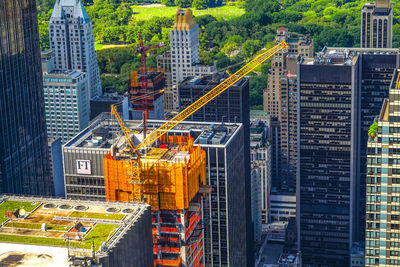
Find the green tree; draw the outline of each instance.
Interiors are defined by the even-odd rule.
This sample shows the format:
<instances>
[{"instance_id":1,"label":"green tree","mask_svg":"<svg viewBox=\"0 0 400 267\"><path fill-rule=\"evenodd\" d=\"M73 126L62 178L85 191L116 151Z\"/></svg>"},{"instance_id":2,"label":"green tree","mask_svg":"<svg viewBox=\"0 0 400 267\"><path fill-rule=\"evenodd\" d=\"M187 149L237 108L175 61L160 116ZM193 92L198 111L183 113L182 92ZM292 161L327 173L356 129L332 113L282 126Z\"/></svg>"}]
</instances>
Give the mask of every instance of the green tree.
<instances>
[{"instance_id":1,"label":"green tree","mask_svg":"<svg viewBox=\"0 0 400 267\"><path fill-rule=\"evenodd\" d=\"M161 0L161 3L167 6L173 6L175 4L174 1L175 0Z\"/></svg>"},{"instance_id":2,"label":"green tree","mask_svg":"<svg viewBox=\"0 0 400 267\"><path fill-rule=\"evenodd\" d=\"M254 56L263 46L260 40L247 40L243 45L241 49L241 53L245 58L249 58Z\"/></svg>"},{"instance_id":3,"label":"green tree","mask_svg":"<svg viewBox=\"0 0 400 267\"><path fill-rule=\"evenodd\" d=\"M193 0L192 5L193 8L196 9L203 9L207 7L207 0Z\"/></svg>"},{"instance_id":4,"label":"green tree","mask_svg":"<svg viewBox=\"0 0 400 267\"><path fill-rule=\"evenodd\" d=\"M226 43L225 44L221 50L225 55L230 56L234 51L238 50L238 45L237 43L232 41L229 41Z\"/></svg>"},{"instance_id":5,"label":"green tree","mask_svg":"<svg viewBox=\"0 0 400 267\"><path fill-rule=\"evenodd\" d=\"M175 5L179 7L185 8L193 6L192 5L192 1L194 0L175 0Z\"/></svg>"}]
</instances>

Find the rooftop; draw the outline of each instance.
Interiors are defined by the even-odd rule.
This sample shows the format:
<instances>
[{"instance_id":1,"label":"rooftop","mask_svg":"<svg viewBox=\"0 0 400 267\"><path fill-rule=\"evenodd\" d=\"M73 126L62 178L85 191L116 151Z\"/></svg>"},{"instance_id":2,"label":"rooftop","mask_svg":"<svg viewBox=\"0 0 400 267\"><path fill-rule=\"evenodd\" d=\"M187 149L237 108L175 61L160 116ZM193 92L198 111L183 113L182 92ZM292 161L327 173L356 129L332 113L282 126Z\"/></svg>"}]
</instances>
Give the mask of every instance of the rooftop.
<instances>
[{"instance_id":1,"label":"rooftop","mask_svg":"<svg viewBox=\"0 0 400 267\"><path fill-rule=\"evenodd\" d=\"M172 30L177 31L184 31L189 30L196 26L197 25L193 18L193 13L191 9L189 8L186 10L181 9L179 8L176 13L175 16L175 23L173 26Z\"/></svg>"},{"instance_id":2,"label":"rooftop","mask_svg":"<svg viewBox=\"0 0 400 267\"><path fill-rule=\"evenodd\" d=\"M108 113L103 113L93 120L89 126L64 145L64 148L79 148L98 149L108 151L110 151L112 143L114 143L120 148L125 142L125 138L120 136L121 130L115 121L110 118ZM168 133L182 135L187 134L193 138L195 144L200 144L204 146L210 145L215 146L224 146L230 141L230 137L236 134L237 130L241 127L242 123L225 123L203 122L199 122L183 121ZM143 139L143 122L129 120L125 122L126 127L132 130L131 138L137 146ZM149 134L162 125L166 121L154 120L148 120L148 130L147 134Z\"/></svg>"},{"instance_id":3,"label":"rooftop","mask_svg":"<svg viewBox=\"0 0 400 267\"><path fill-rule=\"evenodd\" d=\"M122 102L124 98L124 96L122 95L103 95L101 96L96 96L91 99L91 101L109 102Z\"/></svg>"},{"instance_id":4,"label":"rooftop","mask_svg":"<svg viewBox=\"0 0 400 267\"><path fill-rule=\"evenodd\" d=\"M217 85L219 84L229 76L225 73L220 73L222 72L208 75L204 75L201 77L194 76L190 76L186 78L181 82L179 86L206 86L210 88L208 89L212 89L212 87ZM248 78L243 78L238 81L234 84L231 86L243 86L247 81L248 83Z\"/></svg>"},{"instance_id":5,"label":"rooftop","mask_svg":"<svg viewBox=\"0 0 400 267\"><path fill-rule=\"evenodd\" d=\"M59 70L53 70L49 73L45 73L44 76L45 77L63 78L77 79L78 78L86 74L84 73L79 71L75 71Z\"/></svg>"},{"instance_id":6,"label":"rooftop","mask_svg":"<svg viewBox=\"0 0 400 267\"><path fill-rule=\"evenodd\" d=\"M297 266L297 260L298 262L297 255L291 254L287 254L283 253L282 255L281 253L278 263L280 264L284 264L286 266L291 266L289 265L296 266Z\"/></svg>"},{"instance_id":7,"label":"rooftop","mask_svg":"<svg viewBox=\"0 0 400 267\"><path fill-rule=\"evenodd\" d=\"M325 47L319 52L318 52L314 58L305 58L302 63L306 65L353 65L357 59L357 56L361 54L366 55L396 55L400 53L400 49L392 48L362 48L330 47Z\"/></svg>"},{"instance_id":8,"label":"rooftop","mask_svg":"<svg viewBox=\"0 0 400 267\"><path fill-rule=\"evenodd\" d=\"M250 117L263 117L268 118L269 115L267 111L263 110L250 110Z\"/></svg>"},{"instance_id":9,"label":"rooftop","mask_svg":"<svg viewBox=\"0 0 400 267\"><path fill-rule=\"evenodd\" d=\"M93 251L100 254L105 253L112 249L123 233L133 227L143 213L148 209L148 205L141 203L132 203L128 204L87 201L77 201L53 198L43 198L12 196L1 196L0 203L0 254L4 253L1 243L7 243L56 247L70 247L70 255L75 249L92 255Z\"/></svg>"},{"instance_id":10,"label":"rooftop","mask_svg":"<svg viewBox=\"0 0 400 267\"><path fill-rule=\"evenodd\" d=\"M70 14L72 18L80 18L84 19L85 23L90 21L90 19L81 1L79 0L56 0L52 15L51 14L51 19L56 18L64 18L67 14L67 18ZM62 10L65 8L72 8L72 10L71 14Z\"/></svg>"}]
</instances>

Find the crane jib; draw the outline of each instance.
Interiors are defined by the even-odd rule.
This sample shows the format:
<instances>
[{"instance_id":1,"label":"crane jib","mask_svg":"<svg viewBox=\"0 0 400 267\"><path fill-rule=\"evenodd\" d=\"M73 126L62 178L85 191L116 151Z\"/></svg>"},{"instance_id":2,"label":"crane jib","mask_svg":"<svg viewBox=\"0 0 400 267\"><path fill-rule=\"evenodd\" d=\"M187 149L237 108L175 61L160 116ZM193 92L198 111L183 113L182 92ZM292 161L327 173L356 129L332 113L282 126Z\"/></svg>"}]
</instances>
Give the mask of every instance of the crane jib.
<instances>
[{"instance_id":1,"label":"crane jib","mask_svg":"<svg viewBox=\"0 0 400 267\"><path fill-rule=\"evenodd\" d=\"M190 116L205 105L230 87L272 56L279 51L283 49L287 49L288 47L287 43L283 41L255 58L247 64L211 90L189 106L182 111L170 120L165 123L160 127L154 131L143 140L140 144L135 147L135 152L141 149L146 147L155 141L177 125L184 120Z\"/></svg>"}]
</instances>

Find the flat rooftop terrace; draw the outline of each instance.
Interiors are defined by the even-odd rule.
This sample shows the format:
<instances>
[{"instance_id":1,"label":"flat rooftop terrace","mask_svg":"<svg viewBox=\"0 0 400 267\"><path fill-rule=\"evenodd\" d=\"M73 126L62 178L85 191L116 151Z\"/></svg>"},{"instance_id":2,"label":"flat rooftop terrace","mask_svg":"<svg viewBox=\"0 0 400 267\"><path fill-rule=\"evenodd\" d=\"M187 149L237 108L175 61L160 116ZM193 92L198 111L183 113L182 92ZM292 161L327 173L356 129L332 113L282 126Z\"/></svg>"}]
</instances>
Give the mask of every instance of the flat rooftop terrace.
<instances>
[{"instance_id":1,"label":"flat rooftop terrace","mask_svg":"<svg viewBox=\"0 0 400 267\"><path fill-rule=\"evenodd\" d=\"M100 149L110 151L112 143L123 143L125 139L121 135L122 131L116 122L110 118L109 113L103 113L91 122L90 126L86 128L64 145L65 148ZM193 138L195 144L203 144L224 145L229 141L230 137L234 135L242 125L241 123L194 122L191 121L183 121L168 133L177 135L188 134ZM126 120L125 124L127 128L132 130L132 134L131 137L136 145L140 143L143 139L143 121ZM148 127L147 136L167 121L160 120L148 120Z\"/></svg>"},{"instance_id":2,"label":"flat rooftop terrace","mask_svg":"<svg viewBox=\"0 0 400 267\"><path fill-rule=\"evenodd\" d=\"M75 248L98 251L102 245L102 251L112 247L112 244L117 237L117 232L122 231L134 225L138 216L148 208L148 205L140 203L109 203L89 201L76 201L63 199L8 196L2 196L0 199L0 243L9 243L31 245L36 245Z\"/></svg>"}]
</instances>

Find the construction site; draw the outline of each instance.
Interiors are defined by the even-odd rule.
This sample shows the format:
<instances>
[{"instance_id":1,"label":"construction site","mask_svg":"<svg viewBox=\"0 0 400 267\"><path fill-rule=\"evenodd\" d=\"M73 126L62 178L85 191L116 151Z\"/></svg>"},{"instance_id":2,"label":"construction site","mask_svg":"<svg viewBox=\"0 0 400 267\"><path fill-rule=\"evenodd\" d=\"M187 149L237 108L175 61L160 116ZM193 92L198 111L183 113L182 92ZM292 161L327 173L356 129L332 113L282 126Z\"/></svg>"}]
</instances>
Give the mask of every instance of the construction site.
<instances>
[{"instance_id":1,"label":"construction site","mask_svg":"<svg viewBox=\"0 0 400 267\"><path fill-rule=\"evenodd\" d=\"M205 151L194 145L194 138L187 133L178 133L174 131L164 135L141 155L139 170L141 181L132 182L132 166L130 155L124 152L118 145L114 148L115 155L108 154L104 161L106 198L107 201L127 202L144 200L152 206L153 240L153 251L155 259L155 266L202 266L203 240L201 217L202 213L202 198L209 189L205 185ZM137 133L132 136L133 140L137 143L144 133Z\"/></svg>"},{"instance_id":2,"label":"construction site","mask_svg":"<svg viewBox=\"0 0 400 267\"><path fill-rule=\"evenodd\" d=\"M0 232L0 266L119 266L128 265L149 266L153 263L152 250L151 227L151 211L148 205L141 203L130 204L87 201L76 201L53 198L45 198L10 196L3 196L0 200L0 217L1 221Z\"/></svg>"},{"instance_id":3,"label":"construction site","mask_svg":"<svg viewBox=\"0 0 400 267\"><path fill-rule=\"evenodd\" d=\"M148 112L153 109L149 96L154 96L158 91L148 92L148 86L154 87L154 80L146 68L146 50L163 46L163 44L151 47L145 47L140 37L140 42L136 49L141 54L142 62L140 80L137 76L139 72L131 72L130 87L131 91L136 97L131 98L131 103L140 103L138 108L143 111L143 121L142 128L136 129L129 128L121 118L115 105L111 105L111 114L115 119L114 124L120 125L119 137L115 138L111 150L104 160L104 179L106 200L122 202L143 201L151 205L152 213L154 266L203 266L204 262L203 254L204 250L204 229L202 199L211 193L211 187L206 185L205 173L206 169L205 158L205 152L199 145L195 146L193 137L189 134L172 131L172 129L234 84L278 51L287 48L287 44L283 42L277 45L258 56L235 73L223 81L186 108L169 121L152 131L148 130ZM214 138L215 132L203 133L202 139ZM226 133L219 136L222 141L226 138Z\"/></svg>"}]
</instances>

